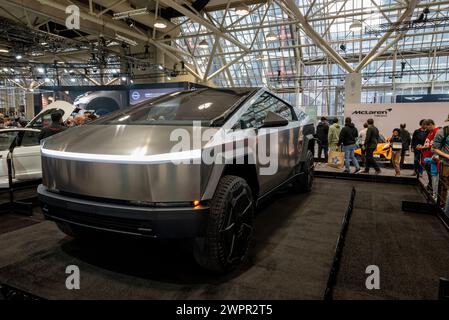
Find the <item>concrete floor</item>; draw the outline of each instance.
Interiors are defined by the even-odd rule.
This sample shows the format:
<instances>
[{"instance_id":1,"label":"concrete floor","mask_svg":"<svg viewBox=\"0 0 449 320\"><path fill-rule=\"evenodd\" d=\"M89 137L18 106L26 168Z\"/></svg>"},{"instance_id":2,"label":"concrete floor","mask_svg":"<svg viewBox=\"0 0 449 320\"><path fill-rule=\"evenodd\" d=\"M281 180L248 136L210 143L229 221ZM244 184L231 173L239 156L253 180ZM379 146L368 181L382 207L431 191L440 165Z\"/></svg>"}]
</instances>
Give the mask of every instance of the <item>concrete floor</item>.
<instances>
[{"instance_id":1,"label":"concrete floor","mask_svg":"<svg viewBox=\"0 0 449 320\"><path fill-rule=\"evenodd\" d=\"M74 241L60 232L52 222L39 221L41 217L37 211L30 226L23 226L22 216L18 220L19 228L0 228L0 282L47 299L303 299L322 299L327 281L341 224L353 185L357 188L356 208L351 222L335 293L336 299L373 298L434 298L435 281L427 281L443 274L444 267L449 265L448 236L436 217L404 214L399 210L402 199L422 199L417 187L408 185L394 185L319 178L310 194L298 195L287 193L276 194L260 212L256 220L256 242L251 259L242 269L225 277L212 275L198 268L184 244L175 242L117 241L84 244ZM365 287L365 265L378 263L381 267L384 291L368 292ZM65 267L74 264L81 269L81 291L70 291L65 288ZM5 220L11 226L15 216L0 216L0 227ZM409 280L414 266L420 274L415 282Z\"/></svg>"}]
</instances>

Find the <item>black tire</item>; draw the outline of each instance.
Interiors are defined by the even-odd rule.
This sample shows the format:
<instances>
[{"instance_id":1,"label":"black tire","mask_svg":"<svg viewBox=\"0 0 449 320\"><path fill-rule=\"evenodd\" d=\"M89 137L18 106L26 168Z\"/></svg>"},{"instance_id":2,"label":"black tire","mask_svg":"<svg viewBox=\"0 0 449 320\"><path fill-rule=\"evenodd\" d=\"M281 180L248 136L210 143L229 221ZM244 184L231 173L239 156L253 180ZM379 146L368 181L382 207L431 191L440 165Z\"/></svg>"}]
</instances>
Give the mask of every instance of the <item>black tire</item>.
<instances>
[{"instance_id":1,"label":"black tire","mask_svg":"<svg viewBox=\"0 0 449 320\"><path fill-rule=\"evenodd\" d=\"M75 225L70 224L63 222L56 222L57 225L60 230L67 235L77 240L82 241L87 241L91 242L93 240L97 241L101 239L102 235L98 232L97 231Z\"/></svg>"},{"instance_id":2,"label":"black tire","mask_svg":"<svg viewBox=\"0 0 449 320\"><path fill-rule=\"evenodd\" d=\"M247 260L253 237L254 231L253 223L254 219L254 203L251 189L246 181L240 177L228 175L221 178L213 198L210 204L210 210L207 228L205 236L194 240L194 255L198 264L204 268L217 273L227 273L233 271Z\"/></svg>"},{"instance_id":3,"label":"black tire","mask_svg":"<svg viewBox=\"0 0 449 320\"><path fill-rule=\"evenodd\" d=\"M313 155L311 151L308 151L305 162L302 164L301 171L303 174L299 175L295 182L294 180L293 186L293 190L298 193L304 193L309 192L312 190L314 178L314 159Z\"/></svg>"}]
</instances>

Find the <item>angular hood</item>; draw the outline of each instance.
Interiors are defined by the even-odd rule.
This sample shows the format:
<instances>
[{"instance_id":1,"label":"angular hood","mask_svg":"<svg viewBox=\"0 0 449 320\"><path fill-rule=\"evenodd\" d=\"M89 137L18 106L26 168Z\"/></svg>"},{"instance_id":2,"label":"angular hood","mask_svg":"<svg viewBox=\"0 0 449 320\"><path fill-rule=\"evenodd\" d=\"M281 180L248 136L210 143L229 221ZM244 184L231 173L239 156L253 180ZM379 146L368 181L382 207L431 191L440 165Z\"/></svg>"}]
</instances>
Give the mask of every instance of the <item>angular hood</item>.
<instances>
[{"instance_id":1,"label":"angular hood","mask_svg":"<svg viewBox=\"0 0 449 320\"><path fill-rule=\"evenodd\" d=\"M142 156L151 156L172 153L177 145L176 151L181 151L179 148L182 136L182 140L183 151L198 149L203 147L208 141L202 141L201 137L205 129L198 130L194 130L192 126L187 126L181 127L175 126L153 125L84 125L86 126L76 127L54 136L46 140L43 145L43 149L52 151L91 155L118 156L126 156L130 158ZM192 142L195 138L195 144Z\"/></svg>"},{"instance_id":2,"label":"angular hood","mask_svg":"<svg viewBox=\"0 0 449 320\"><path fill-rule=\"evenodd\" d=\"M185 127L154 125L87 125L67 130L44 141L42 148L43 185L51 190L86 196L116 200L159 202L179 202L192 201L201 199L203 187L210 170L201 164L190 160L200 160L202 145L208 142L202 142L198 147L192 143L192 135L196 133L195 141L199 139L206 128L197 130L190 126ZM180 141L180 135L187 141L187 149L174 148ZM170 136L174 137L175 141L171 141Z\"/></svg>"}]
</instances>

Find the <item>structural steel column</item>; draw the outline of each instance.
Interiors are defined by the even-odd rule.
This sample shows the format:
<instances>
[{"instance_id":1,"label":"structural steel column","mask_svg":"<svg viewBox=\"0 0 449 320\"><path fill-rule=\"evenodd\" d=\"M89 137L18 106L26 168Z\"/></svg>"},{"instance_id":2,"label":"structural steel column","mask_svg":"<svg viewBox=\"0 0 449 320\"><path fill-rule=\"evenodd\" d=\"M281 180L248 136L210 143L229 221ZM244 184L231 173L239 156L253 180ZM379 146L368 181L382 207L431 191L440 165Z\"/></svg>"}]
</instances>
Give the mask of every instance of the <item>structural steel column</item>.
<instances>
[{"instance_id":1,"label":"structural steel column","mask_svg":"<svg viewBox=\"0 0 449 320\"><path fill-rule=\"evenodd\" d=\"M360 73L351 73L346 75L345 84L345 105L350 104L362 103L361 102L361 96L362 78L362 74Z\"/></svg>"}]
</instances>

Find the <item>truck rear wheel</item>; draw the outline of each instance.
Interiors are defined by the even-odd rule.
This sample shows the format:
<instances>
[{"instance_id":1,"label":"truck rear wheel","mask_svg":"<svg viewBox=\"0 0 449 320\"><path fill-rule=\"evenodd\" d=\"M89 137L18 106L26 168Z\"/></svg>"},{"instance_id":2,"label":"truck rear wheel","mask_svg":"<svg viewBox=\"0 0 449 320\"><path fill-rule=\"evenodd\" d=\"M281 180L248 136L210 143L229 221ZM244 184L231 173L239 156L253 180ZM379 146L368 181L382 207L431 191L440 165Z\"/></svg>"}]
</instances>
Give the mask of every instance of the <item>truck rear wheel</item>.
<instances>
[{"instance_id":1,"label":"truck rear wheel","mask_svg":"<svg viewBox=\"0 0 449 320\"><path fill-rule=\"evenodd\" d=\"M301 169L302 173L296 180L293 184L293 189L295 192L302 193L310 192L312 188L314 179L314 159L313 155L311 151L308 151L306 158L306 160L303 164Z\"/></svg>"},{"instance_id":2,"label":"truck rear wheel","mask_svg":"<svg viewBox=\"0 0 449 320\"><path fill-rule=\"evenodd\" d=\"M214 272L223 273L230 272L239 266L248 258L248 254L254 234L253 222L254 218L254 202L251 189L246 181L240 177L229 175L221 178L214 196L210 204L210 213L206 233L204 237L195 239L194 248L194 255L198 264L204 268Z\"/></svg>"}]
</instances>

